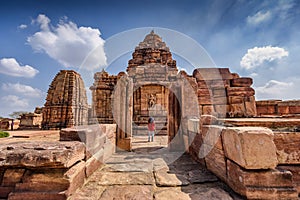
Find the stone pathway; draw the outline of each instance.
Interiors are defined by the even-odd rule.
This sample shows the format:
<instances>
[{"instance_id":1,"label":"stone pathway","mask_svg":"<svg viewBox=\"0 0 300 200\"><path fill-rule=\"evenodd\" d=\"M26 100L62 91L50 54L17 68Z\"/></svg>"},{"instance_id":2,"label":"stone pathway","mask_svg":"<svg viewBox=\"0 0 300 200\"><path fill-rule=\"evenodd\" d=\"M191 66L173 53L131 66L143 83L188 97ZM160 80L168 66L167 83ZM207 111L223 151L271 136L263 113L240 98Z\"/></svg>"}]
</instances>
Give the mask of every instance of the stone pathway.
<instances>
[{"instance_id":1,"label":"stone pathway","mask_svg":"<svg viewBox=\"0 0 300 200\"><path fill-rule=\"evenodd\" d=\"M212 200L223 200L242 199L235 194L215 176L204 168L201 168L200 164L192 160L188 154L170 153L166 149L162 150L162 142L165 140L162 135L161 139L157 137L155 142L151 143L142 143L146 137L135 138L133 145L133 152L123 152L117 153L110 158L103 167L97 170L94 174L90 176L86 184L71 197L70 200L161 200Z\"/></svg>"}]
</instances>

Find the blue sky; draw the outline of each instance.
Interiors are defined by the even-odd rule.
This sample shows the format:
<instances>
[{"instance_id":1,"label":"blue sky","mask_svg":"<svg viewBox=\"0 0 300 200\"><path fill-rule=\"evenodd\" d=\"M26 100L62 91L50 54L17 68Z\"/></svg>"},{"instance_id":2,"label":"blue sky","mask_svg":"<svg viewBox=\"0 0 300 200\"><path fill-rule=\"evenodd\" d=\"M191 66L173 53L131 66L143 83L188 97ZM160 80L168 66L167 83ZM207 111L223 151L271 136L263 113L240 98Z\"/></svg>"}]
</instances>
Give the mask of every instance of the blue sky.
<instances>
[{"instance_id":1,"label":"blue sky","mask_svg":"<svg viewBox=\"0 0 300 200\"><path fill-rule=\"evenodd\" d=\"M230 68L231 72L235 72L243 76L249 76L253 78L257 99L300 99L299 87L300 83L300 72L299 68L300 58L300 2L295 0L270 0L262 1L232 0L182 1L172 0L158 1L154 0L124 1L113 0L107 1L74 1L42 0L10 1L2 0L0 4L0 85L1 97L0 116L6 116L14 111L33 111L36 106L43 106L49 85L60 69L73 69L83 73L86 69L80 65L89 52L97 47L96 51L97 57L91 60L88 66L92 67L93 72L102 70L92 65L105 67L108 53L103 46L115 35L132 29L144 27L161 27L182 33L199 43L207 52L217 66ZM126 71L127 61L132 57L130 51L113 64ZM188 68L187 64L179 59L177 63L180 68ZM134 47L138 43L130 42L125 39L123 45L129 43ZM88 81L86 87L91 86ZM167 41L167 37L162 39Z\"/></svg>"}]
</instances>

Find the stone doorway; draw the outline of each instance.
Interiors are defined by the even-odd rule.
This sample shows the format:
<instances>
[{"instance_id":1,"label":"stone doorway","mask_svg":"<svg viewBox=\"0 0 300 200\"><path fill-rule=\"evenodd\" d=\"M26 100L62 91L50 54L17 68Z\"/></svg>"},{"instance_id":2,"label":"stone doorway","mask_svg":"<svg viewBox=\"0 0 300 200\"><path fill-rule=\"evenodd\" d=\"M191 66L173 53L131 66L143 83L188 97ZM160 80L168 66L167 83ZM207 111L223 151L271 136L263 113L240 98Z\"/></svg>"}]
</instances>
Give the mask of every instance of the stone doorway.
<instances>
[{"instance_id":1,"label":"stone doorway","mask_svg":"<svg viewBox=\"0 0 300 200\"><path fill-rule=\"evenodd\" d=\"M150 84L148 85L144 85L136 89L133 94L133 136L143 136L147 135L147 125L149 117L153 117L155 120L157 132L155 133L158 135L167 135L168 119L168 102L169 90L165 86L156 84Z\"/></svg>"}]
</instances>

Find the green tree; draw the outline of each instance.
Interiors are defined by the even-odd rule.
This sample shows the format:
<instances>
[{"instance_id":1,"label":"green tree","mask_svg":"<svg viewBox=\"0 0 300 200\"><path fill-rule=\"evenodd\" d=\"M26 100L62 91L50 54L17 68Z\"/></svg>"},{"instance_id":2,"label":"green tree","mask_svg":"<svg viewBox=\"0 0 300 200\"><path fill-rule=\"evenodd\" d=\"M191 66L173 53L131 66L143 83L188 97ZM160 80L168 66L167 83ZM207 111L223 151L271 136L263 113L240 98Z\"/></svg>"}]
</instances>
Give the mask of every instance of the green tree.
<instances>
[{"instance_id":1,"label":"green tree","mask_svg":"<svg viewBox=\"0 0 300 200\"><path fill-rule=\"evenodd\" d=\"M20 117L20 115L29 113L25 111L16 111L8 115L12 118L15 119L19 117Z\"/></svg>"}]
</instances>

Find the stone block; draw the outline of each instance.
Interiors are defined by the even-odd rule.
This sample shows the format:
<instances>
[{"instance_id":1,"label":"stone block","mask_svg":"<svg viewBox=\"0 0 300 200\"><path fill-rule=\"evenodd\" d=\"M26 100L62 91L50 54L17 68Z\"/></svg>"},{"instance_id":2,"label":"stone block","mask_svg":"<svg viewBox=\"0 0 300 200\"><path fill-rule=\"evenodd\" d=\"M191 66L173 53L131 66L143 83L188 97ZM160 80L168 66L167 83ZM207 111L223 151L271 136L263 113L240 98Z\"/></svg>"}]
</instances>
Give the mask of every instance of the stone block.
<instances>
[{"instance_id":1,"label":"stone block","mask_svg":"<svg viewBox=\"0 0 300 200\"><path fill-rule=\"evenodd\" d=\"M68 198L63 194L59 193L55 193L39 192L13 192L9 194L8 200L28 200L26 199L35 200L45 200L43 199L52 200L65 200Z\"/></svg>"},{"instance_id":2,"label":"stone block","mask_svg":"<svg viewBox=\"0 0 300 200\"><path fill-rule=\"evenodd\" d=\"M204 114L200 116L200 128L204 125L215 125L219 123L218 118L212 115L206 115Z\"/></svg>"},{"instance_id":3,"label":"stone block","mask_svg":"<svg viewBox=\"0 0 300 200\"><path fill-rule=\"evenodd\" d=\"M11 186L15 186L15 184L21 182L23 176L25 172L25 169L7 169L4 174L1 186L7 186L7 187Z\"/></svg>"},{"instance_id":4,"label":"stone block","mask_svg":"<svg viewBox=\"0 0 300 200\"><path fill-rule=\"evenodd\" d=\"M207 169L214 173L217 176L222 180L225 181L227 177L226 174L226 161L224 153L224 151L212 146L207 145L203 144L204 149L207 149L204 151L206 151L210 150L208 154L205 157L205 161Z\"/></svg>"},{"instance_id":5,"label":"stone block","mask_svg":"<svg viewBox=\"0 0 300 200\"><path fill-rule=\"evenodd\" d=\"M198 97L198 100L199 104L204 105L212 105L213 104L212 99L212 97L210 96L201 96L203 97Z\"/></svg>"},{"instance_id":6,"label":"stone block","mask_svg":"<svg viewBox=\"0 0 300 200\"><path fill-rule=\"evenodd\" d=\"M246 169L271 169L276 167L278 163L276 152L276 147L273 141L273 133L270 129L258 127L239 127L233 128L229 127L231 128L224 129L222 133L223 145L225 151L226 157L227 157Z\"/></svg>"},{"instance_id":7,"label":"stone block","mask_svg":"<svg viewBox=\"0 0 300 200\"><path fill-rule=\"evenodd\" d=\"M277 169L282 170L287 170L291 172L293 176L293 181L294 185L300 195L300 165L279 165L277 168Z\"/></svg>"},{"instance_id":8,"label":"stone block","mask_svg":"<svg viewBox=\"0 0 300 200\"><path fill-rule=\"evenodd\" d=\"M242 78L236 78L231 80L231 86L234 87L248 87L252 85L253 83L253 82L252 78L244 77L240 77Z\"/></svg>"},{"instance_id":9,"label":"stone block","mask_svg":"<svg viewBox=\"0 0 300 200\"><path fill-rule=\"evenodd\" d=\"M86 177L85 172L85 162L82 161L73 166L65 173L63 177L69 182L69 186L67 190L63 192L67 195L65 196L71 196L79 187L83 186Z\"/></svg>"},{"instance_id":10,"label":"stone block","mask_svg":"<svg viewBox=\"0 0 300 200\"><path fill-rule=\"evenodd\" d=\"M239 103L241 104L230 104L230 108L229 115L231 117L245 117L246 110L245 105L244 103Z\"/></svg>"},{"instance_id":11,"label":"stone block","mask_svg":"<svg viewBox=\"0 0 300 200\"><path fill-rule=\"evenodd\" d=\"M228 112L229 114L230 106L228 105L214 105L215 112L217 113L217 117L221 118L225 118L227 114Z\"/></svg>"},{"instance_id":12,"label":"stone block","mask_svg":"<svg viewBox=\"0 0 300 200\"><path fill-rule=\"evenodd\" d=\"M274 132L274 142L276 146L277 152L277 156L279 164L300 164L300 132Z\"/></svg>"},{"instance_id":13,"label":"stone block","mask_svg":"<svg viewBox=\"0 0 300 200\"><path fill-rule=\"evenodd\" d=\"M226 88L228 96L244 96L242 97L249 96L254 96L255 92L253 88L249 87L230 87Z\"/></svg>"},{"instance_id":14,"label":"stone block","mask_svg":"<svg viewBox=\"0 0 300 200\"><path fill-rule=\"evenodd\" d=\"M57 142L59 141L52 142L48 142L44 141L40 143L37 143L33 141L29 141L27 142L7 144L0 145L1 152L4 156L0 164L0 165L4 166L17 167L42 167L67 168L73 165L79 161L85 159L85 147L83 143L79 142Z\"/></svg>"},{"instance_id":15,"label":"stone block","mask_svg":"<svg viewBox=\"0 0 300 200\"><path fill-rule=\"evenodd\" d=\"M199 80L217 80L228 79L232 79L233 77L228 68L198 68L193 71L193 77L196 78L197 82Z\"/></svg>"},{"instance_id":16,"label":"stone block","mask_svg":"<svg viewBox=\"0 0 300 200\"><path fill-rule=\"evenodd\" d=\"M6 187L7 186L0 186L0 199L7 199L9 194L10 193L14 191L14 187L10 186Z\"/></svg>"},{"instance_id":17,"label":"stone block","mask_svg":"<svg viewBox=\"0 0 300 200\"><path fill-rule=\"evenodd\" d=\"M203 111L202 109L202 114L207 115L215 115L215 113L213 105L205 105L202 107Z\"/></svg>"},{"instance_id":18,"label":"stone block","mask_svg":"<svg viewBox=\"0 0 300 200\"><path fill-rule=\"evenodd\" d=\"M288 171L284 170L279 171L275 169L265 170L255 171L257 170L248 170L244 169L235 163L227 159L227 173L228 177L226 181L229 186L236 192L244 196L248 199L298 199L298 194L294 187L292 179L292 173Z\"/></svg>"},{"instance_id":19,"label":"stone block","mask_svg":"<svg viewBox=\"0 0 300 200\"><path fill-rule=\"evenodd\" d=\"M226 92L225 88L219 88L221 89L217 88L212 90L212 95L215 97L226 97L227 95L226 96Z\"/></svg>"},{"instance_id":20,"label":"stone block","mask_svg":"<svg viewBox=\"0 0 300 200\"><path fill-rule=\"evenodd\" d=\"M228 103L231 104L240 104L244 102L244 98L241 96L229 96L228 99Z\"/></svg>"},{"instance_id":21,"label":"stone block","mask_svg":"<svg viewBox=\"0 0 300 200\"><path fill-rule=\"evenodd\" d=\"M245 116L248 117L252 117L257 116L257 112L256 105L254 97L249 97L250 101L245 101Z\"/></svg>"},{"instance_id":22,"label":"stone block","mask_svg":"<svg viewBox=\"0 0 300 200\"><path fill-rule=\"evenodd\" d=\"M104 152L103 148L102 150L98 152L93 156L86 161L85 171L86 177L88 177L94 173L98 168L102 166L104 161L103 160Z\"/></svg>"},{"instance_id":23,"label":"stone block","mask_svg":"<svg viewBox=\"0 0 300 200\"><path fill-rule=\"evenodd\" d=\"M204 88L201 88L197 89L198 98L199 97L213 96L212 95L212 94L211 90L210 90L206 88L202 89Z\"/></svg>"},{"instance_id":24,"label":"stone block","mask_svg":"<svg viewBox=\"0 0 300 200\"><path fill-rule=\"evenodd\" d=\"M227 97L225 96L221 96L223 97L220 96L218 97L213 97L212 99L212 103L215 105L226 105L227 103Z\"/></svg>"}]
</instances>

